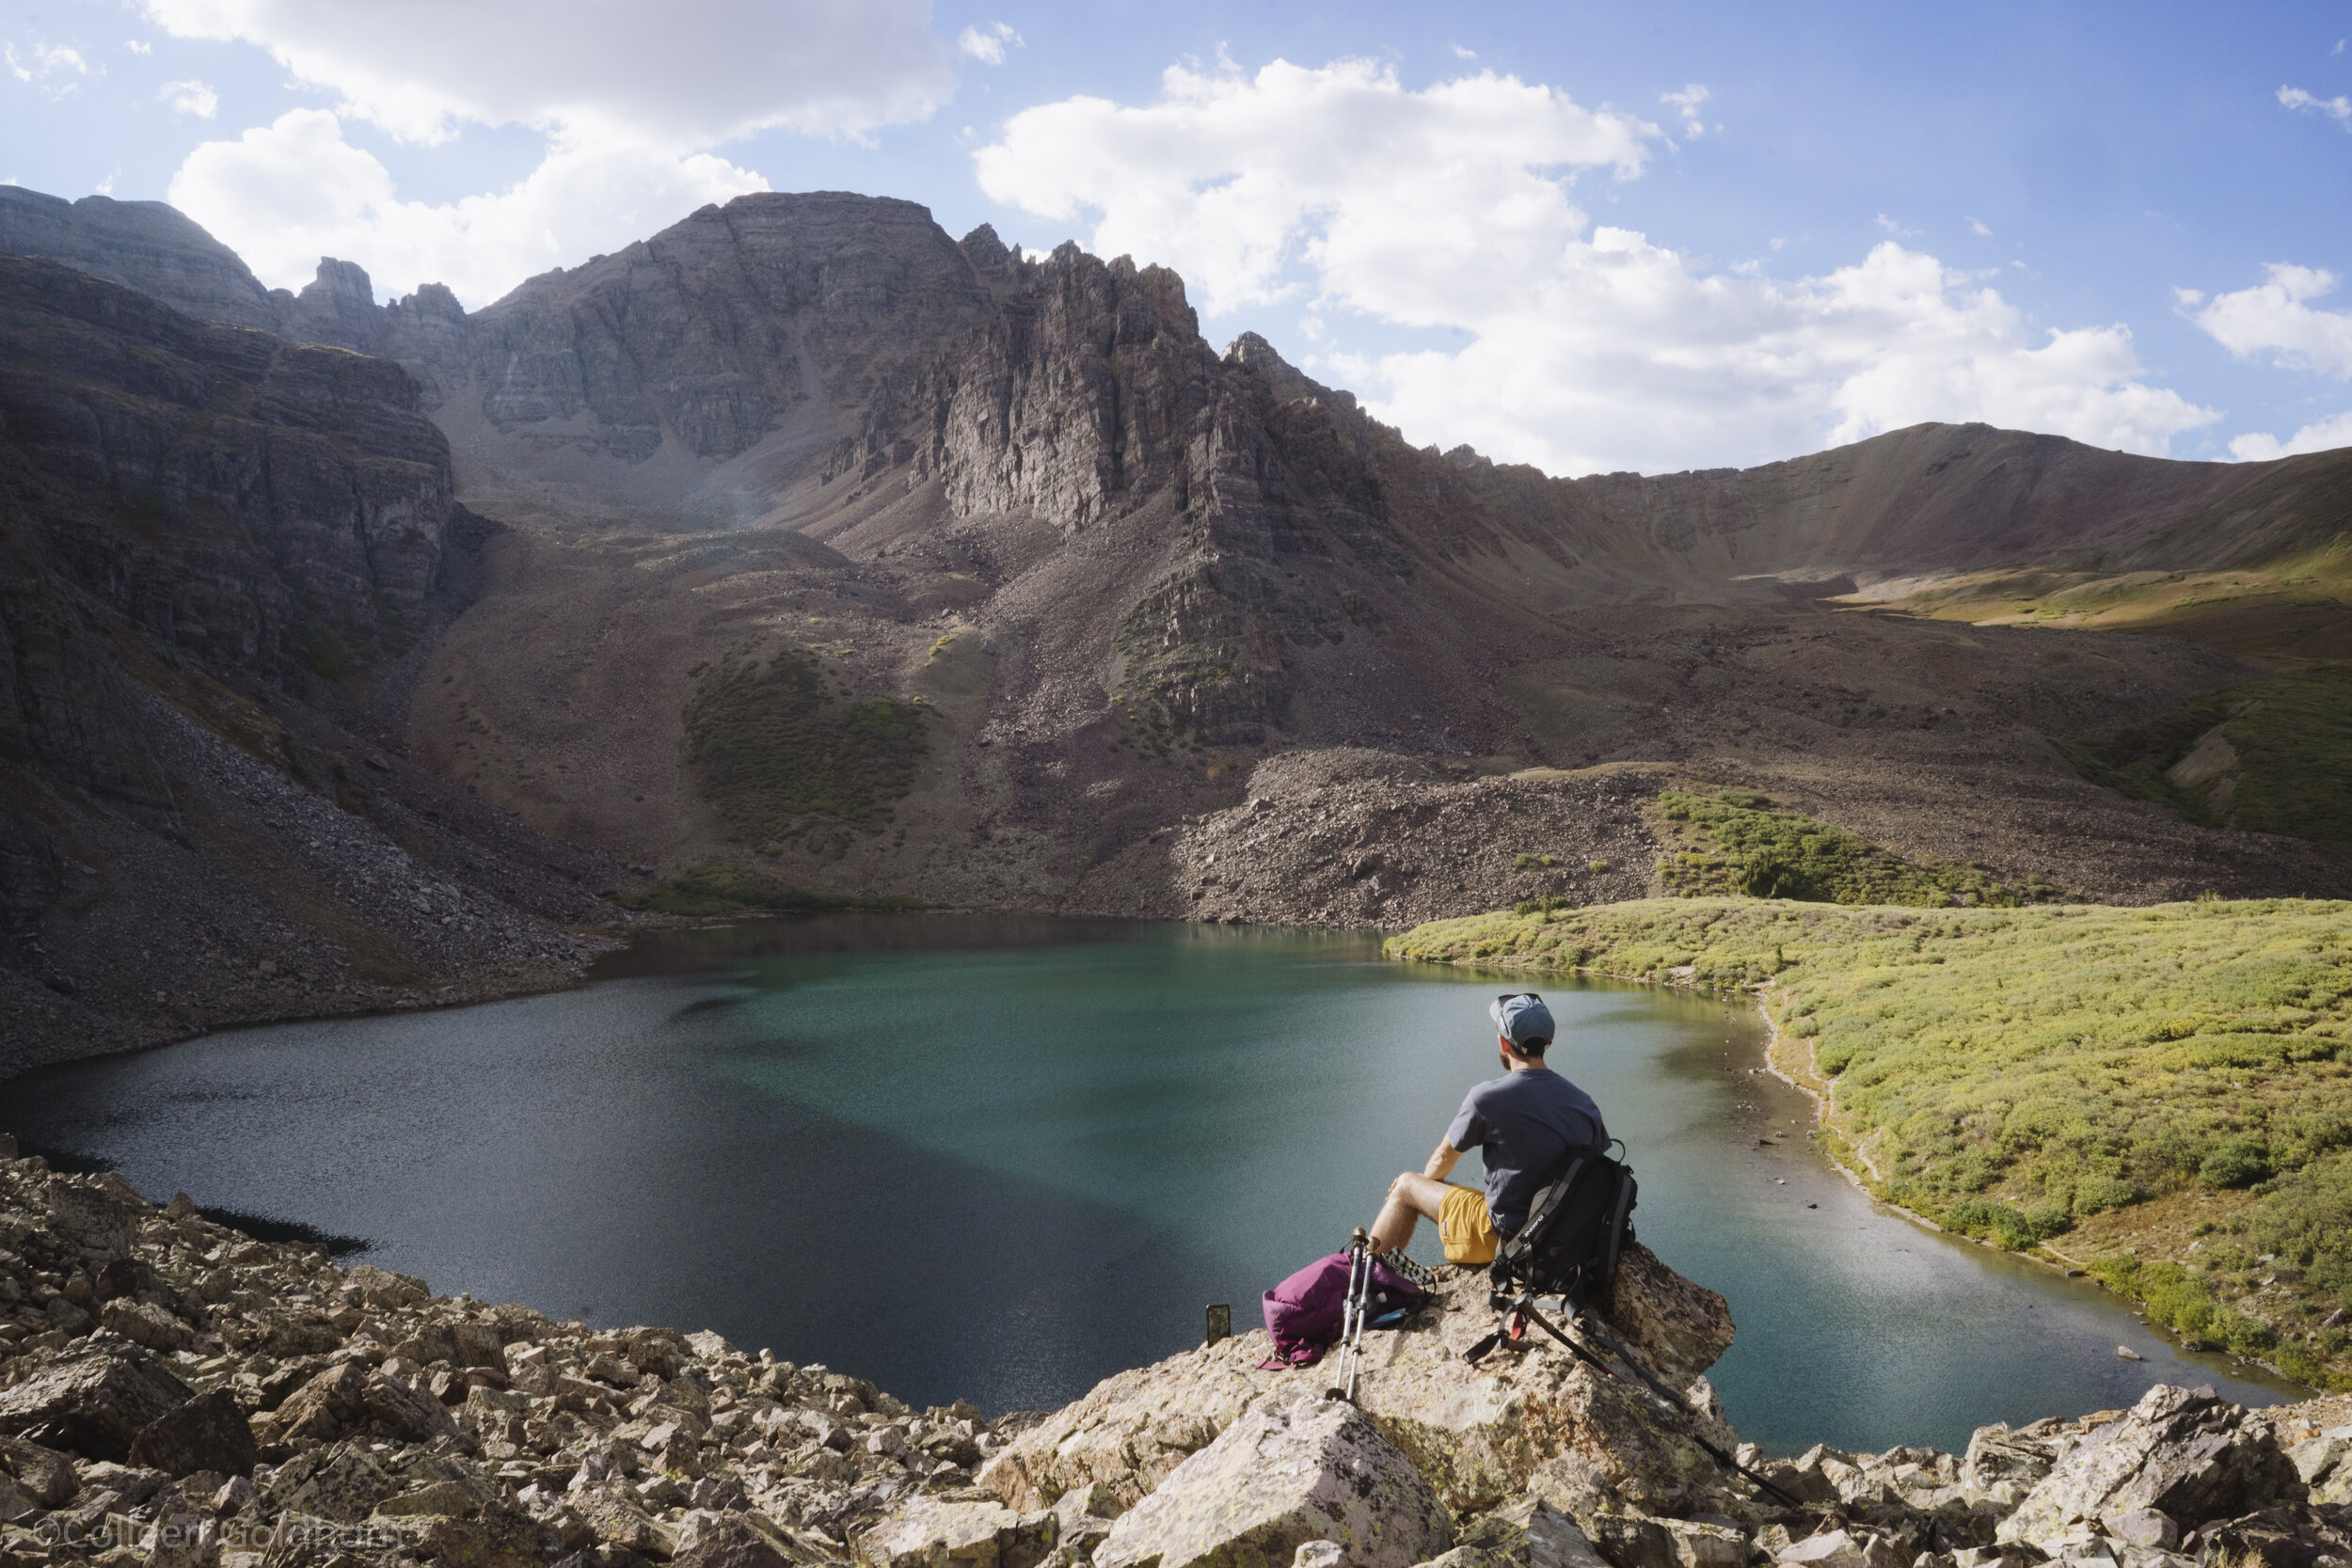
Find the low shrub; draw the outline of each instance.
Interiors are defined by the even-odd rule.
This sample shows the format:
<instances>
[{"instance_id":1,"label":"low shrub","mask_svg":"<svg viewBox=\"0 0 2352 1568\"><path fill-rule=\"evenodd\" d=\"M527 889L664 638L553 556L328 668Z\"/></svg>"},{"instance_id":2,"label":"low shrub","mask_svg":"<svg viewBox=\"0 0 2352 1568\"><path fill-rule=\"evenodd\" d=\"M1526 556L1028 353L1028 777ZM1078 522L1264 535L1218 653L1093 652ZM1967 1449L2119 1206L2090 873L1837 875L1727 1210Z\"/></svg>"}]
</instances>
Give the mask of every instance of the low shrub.
<instances>
[{"instance_id":1,"label":"low shrub","mask_svg":"<svg viewBox=\"0 0 2352 1568\"><path fill-rule=\"evenodd\" d=\"M1682 895L1735 893L1755 898L1855 905L1877 904L1942 907L1963 902L1980 905L2014 904L2019 900L1980 868L1913 862L1836 827L1790 812L1774 810L1766 796L1728 790L1708 796L1666 790L1660 797L1662 815L1669 823L1687 823L1688 843L1661 864L1668 888Z\"/></svg>"},{"instance_id":2,"label":"low shrub","mask_svg":"<svg viewBox=\"0 0 2352 1568\"><path fill-rule=\"evenodd\" d=\"M2094 1174L2083 1178L2075 1183L2072 1196L2072 1208L2074 1214L2087 1216L2128 1206L2139 1200L2140 1195L2131 1183L2117 1177Z\"/></svg>"},{"instance_id":3,"label":"low shrub","mask_svg":"<svg viewBox=\"0 0 2352 1568\"><path fill-rule=\"evenodd\" d=\"M1973 1237L1993 1241L2008 1250L2023 1250L2068 1230L2073 1221L2062 1208L2045 1205L2025 1212L2006 1203L1972 1198L1952 1205L1944 1217L1948 1227Z\"/></svg>"},{"instance_id":4,"label":"low shrub","mask_svg":"<svg viewBox=\"0 0 2352 1568\"><path fill-rule=\"evenodd\" d=\"M2238 1137L2227 1140L2203 1158L2198 1168L2198 1179L2208 1187L2232 1188L2249 1186L2272 1175L2266 1146L2262 1140L2249 1137Z\"/></svg>"}]
</instances>

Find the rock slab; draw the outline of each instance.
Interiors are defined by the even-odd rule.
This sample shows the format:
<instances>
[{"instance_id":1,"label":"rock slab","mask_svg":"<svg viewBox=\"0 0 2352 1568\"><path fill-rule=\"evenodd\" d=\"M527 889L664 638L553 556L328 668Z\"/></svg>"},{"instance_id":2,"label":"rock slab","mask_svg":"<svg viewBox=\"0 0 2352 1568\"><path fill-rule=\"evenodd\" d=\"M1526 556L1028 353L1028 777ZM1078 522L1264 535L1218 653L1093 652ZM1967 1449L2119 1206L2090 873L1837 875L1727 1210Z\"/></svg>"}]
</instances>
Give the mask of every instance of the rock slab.
<instances>
[{"instance_id":1,"label":"rock slab","mask_svg":"<svg viewBox=\"0 0 2352 1568\"><path fill-rule=\"evenodd\" d=\"M1118 1519L1094 1555L1098 1568L1285 1568L1308 1542L1336 1541L1356 1568L1409 1568L1448 1549L1454 1521L1432 1486L1353 1406L1342 1401L1309 1397L1255 1408L1169 1474L1155 1491Z\"/></svg>"},{"instance_id":2,"label":"rock slab","mask_svg":"<svg viewBox=\"0 0 2352 1568\"><path fill-rule=\"evenodd\" d=\"M130 1446L128 1462L135 1466L163 1470L177 1478L206 1470L224 1476L249 1476L258 1459L258 1448L245 1411L227 1389L216 1389L183 1402L140 1430Z\"/></svg>"},{"instance_id":3,"label":"rock slab","mask_svg":"<svg viewBox=\"0 0 2352 1568\"><path fill-rule=\"evenodd\" d=\"M2268 1431L2243 1431L2245 1411L2219 1401L2211 1387L2188 1389L2161 1385L2150 1389L2128 1413L2099 1430L2064 1456L2034 1485L1997 1530L2000 1544L2026 1544L2055 1557L2090 1523L2144 1510L2154 1510L2184 1528L2248 1512L2290 1495L2300 1497L2302 1482Z\"/></svg>"},{"instance_id":4,"label":"rock slab","mask_svg":"<svg viewBox=\"0 0 2352 1568\"><path fill-rule=\"evenodd\" d=\"M94 1336L87 1348L64 1357L0 1395L0 1433L24 1437L40 1445L118 1462L125 1460L139 1431L192 1397L190 1388L150 1354L122 1342L98 1343Z\"/></svg>"}]
</instances>

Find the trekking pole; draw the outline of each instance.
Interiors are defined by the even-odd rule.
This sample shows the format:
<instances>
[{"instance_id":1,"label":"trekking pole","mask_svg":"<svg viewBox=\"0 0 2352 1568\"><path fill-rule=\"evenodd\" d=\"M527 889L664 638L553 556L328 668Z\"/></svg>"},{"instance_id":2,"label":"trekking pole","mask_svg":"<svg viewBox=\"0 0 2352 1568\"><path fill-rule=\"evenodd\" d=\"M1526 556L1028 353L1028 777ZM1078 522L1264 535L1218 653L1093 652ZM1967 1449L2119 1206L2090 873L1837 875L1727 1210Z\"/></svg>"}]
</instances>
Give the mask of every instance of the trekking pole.
<instances>
[{"instance_id":1,"label":"trekking pole","mask_svg":"<svg viewBox=\"0 0 2352 1568\"><path fill-rule=\"evenodd\" d=\"M1368 1315L1368 1297L1373 1279L1375 1259L1368 1234L1359 1227L1351 1237L1351 1249L1362 1261L1360 1280L1355 1284L1352 1313L1353 1324L1346 1367L1345 1398L1350 1403L1354 1402L1361 1360L1360 1344Z\"/></svg>"},{"instance_id":2,"label":"trekking pole","mask_svg":"<svg viewBox=\"0 0 2352 1568\"><path fill-rule=\"evenodd\" d=\"M1611 1349L1642 1382L1666 1403L1672 1413L1695 1424L1696 1416L1660 1381L1649 1373L1623 1344L1591 1325L1589 1312L1583 1312L1578 1325ZM1720 1464L1744 1477L1792 1508L1803 1508L1803 1503L1693 1430L1686 1434ZM1514 1308L1572 1353L1619 1381L1625 1381L1587 1348L1580 1345L1534 1307L1532 1297L1522 1297Z\"/></svg>"},{"instance_id":3,"label":"trekking pole","mask_svg":"<svg viewBox=\"0 0 2352 1568\"><path fill-rule=\"evenodd\" d=\"M1350 1269L1340 1338L1342 1383L1327 1389L1326 1397L1353 1401L1356 1379L1354 1364L1359 1341L1363 1299L1370 1277L1369 1239L1366 1231L1359 1227L1352 1235L1348 1249Z\"/></svg>"}]
</instances>

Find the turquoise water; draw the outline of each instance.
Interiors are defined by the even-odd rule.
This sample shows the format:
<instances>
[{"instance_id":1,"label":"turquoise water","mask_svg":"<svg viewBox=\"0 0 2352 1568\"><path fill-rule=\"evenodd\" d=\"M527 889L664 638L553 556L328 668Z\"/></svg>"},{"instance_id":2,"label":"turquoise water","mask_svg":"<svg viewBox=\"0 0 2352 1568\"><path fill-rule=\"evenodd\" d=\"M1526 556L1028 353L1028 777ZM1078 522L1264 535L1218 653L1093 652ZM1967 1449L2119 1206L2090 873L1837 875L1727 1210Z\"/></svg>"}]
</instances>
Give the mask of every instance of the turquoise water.
<instances>
[{"instance_id":1,"label":"turquoise water","mask_svg":"<svg viewBox=\"0 0 2352 1568\"><path fill-rule=\"evenodd\" d=\"M587 990L465 1009L235 1031L159 1051L55 1069L8 1085L6 1121L33 1144L113 1162L145 1190L367 1239L372 1259L481 1299L524 1301L560 1317L716 1328L739 1344L858 1372L920 1404L970 1397L993 1410L1061 1404L1103 1376L1195 1343L1207 1303L1254 1325L1261 1291L1371 1221L1389 1178L1425 1160L1469 1085L1498 1070L1484 1005L1524 979L1381 961L1371 939L1225 927L909 915L857 917L674 936L639 947ZM1596 1097L1640 1176L1639 1234L1676 1268L1728 1295L1740 1333L1713 1376L1742 1435L1771 1449L1963 1443L1974 1425L2123 1405L2153 1381L2211 1382L2257 1403L2279 1397L2211 1357L2185 1361L2096 1288L1942 1237L1877 1209L1810 1152L1803 1097L1763 1074L1753 1009L1659 990L1555 982L1543 987L1564 1028L1551 1060ZM1433 1227L1412 1250L1435 1259Z\"/></svg>"}]
</instances>

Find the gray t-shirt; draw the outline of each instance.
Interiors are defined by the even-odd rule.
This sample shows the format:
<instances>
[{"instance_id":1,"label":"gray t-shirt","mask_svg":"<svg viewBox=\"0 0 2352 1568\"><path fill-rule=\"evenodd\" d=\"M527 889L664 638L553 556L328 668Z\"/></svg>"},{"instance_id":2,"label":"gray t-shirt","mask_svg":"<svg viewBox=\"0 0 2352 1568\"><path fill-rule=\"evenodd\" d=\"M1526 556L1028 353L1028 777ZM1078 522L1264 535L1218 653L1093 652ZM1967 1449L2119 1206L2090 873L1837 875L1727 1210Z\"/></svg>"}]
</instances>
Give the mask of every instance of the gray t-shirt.
<instances>
[{"instance_id":1,"label":"gray t-shirt","mask_svg":"<svg viewBox=\"0 0 2352 1568\"><path fill-rule=\"evenodd\" d=\"M1457 1150L1482 1149L1489 1216L1498 1233L1508 1237L1522 1224L1533 1198L1570 1149L1594 1153L1607 1149L1610 1139L1597 1105L1586 1094L1557 1072L1548 1069L1513 1070L1471 1088L1447 1133L1447 1142Z\"/></svg>"}]
</instances>

